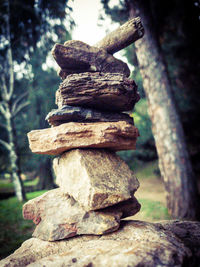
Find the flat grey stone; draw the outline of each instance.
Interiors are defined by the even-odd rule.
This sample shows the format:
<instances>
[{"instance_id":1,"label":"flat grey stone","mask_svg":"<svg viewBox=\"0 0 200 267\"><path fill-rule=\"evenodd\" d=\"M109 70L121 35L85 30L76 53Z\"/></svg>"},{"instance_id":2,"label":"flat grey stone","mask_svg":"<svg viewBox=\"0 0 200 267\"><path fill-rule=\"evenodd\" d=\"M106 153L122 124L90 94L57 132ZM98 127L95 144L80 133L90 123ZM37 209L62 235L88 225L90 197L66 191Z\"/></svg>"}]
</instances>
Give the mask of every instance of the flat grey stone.
<instances>
[{"instance_id":1,"label":"flat grey stone","mask_svg":"<svg viewBox=\"0 0 200 267\"><path fill-rule=\"evenodd\" d=\"M48 121L50 125L55 126L68 122L110 122L125 121L133 125L134 125L133 118L129 116L130 115L124 113L110 112L106 112L94 109L90 109L81 107L75 107L66 105L61 108L52 110L47 116L46 119Z\"/></svg>"}]
</instances>

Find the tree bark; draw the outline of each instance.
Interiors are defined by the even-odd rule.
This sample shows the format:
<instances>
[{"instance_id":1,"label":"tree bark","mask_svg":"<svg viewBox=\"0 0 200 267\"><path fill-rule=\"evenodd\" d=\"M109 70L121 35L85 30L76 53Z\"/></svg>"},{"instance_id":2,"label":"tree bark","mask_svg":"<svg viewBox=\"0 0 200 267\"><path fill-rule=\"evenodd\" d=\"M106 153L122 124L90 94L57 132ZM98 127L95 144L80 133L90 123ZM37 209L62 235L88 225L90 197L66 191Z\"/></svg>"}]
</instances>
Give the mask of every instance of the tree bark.
<instances>
[{"instance_id":1,"label":"tree bark","mask_svg":"<svg viewBox=\"0 0 200 267\"><path fill-rule=\"evenodd\" d=\"M52 163L50 158L47 158L44 162L40 163L38 173L39 171L39 181L37 185L37 190L50 189L56 188L56 186L54 182L54 178L52 172Z\"/></svg>"},{"instance_id":2,"label":"tree bark","mask_svg":"<svg viewBox=\"0 0 200 267\"><path fill-rule=\"evenodd\" d=\"M12 124L12 112L11 114L9 103L7 103L5 104L6 110L6 121L8 137L9 149L9 157L11 166L12 174L12 178L15 190L15 194L16 194L18 200L21 201L21 202L26 200L25 192L21 178L19 173L19 169L17 161L18 161L17 153L15 144L14 140L14 136Z\"/></svg>"},{"instance_id":3,"label":"tree bark","mask_svg":"<svg viewBox=\"0 0 200 267\"><path fill-rule=\"evenodd\" d=\"M37 175L39 176L39 180L37 186L37 190L51 189L56 188L56 186L54 182L54 179L52 169L52 161L50 158L46 158L44 157L37 168ZM39 116L39 128L43 129L44 127L45 129L46 124L43 118L44 116L40 103L40 98L36 96L37 116Z\"/></svg>"},{"instance_id":4,"label":"tree bark","mask_svg":"<svg viewBox=\"0 0 200 267\"><path fill-rule=\"evenodd\" d=\"M16 195L19 201L23 201L26 200L25 193L22 181L20 176L20 172L18 164L17 148L15 143L14 136L15 136L14 129L14 123L13 119L21 109L27 105L27 103L19 104L19 102L17 106L17 100L13 105L11 100L13 96L14 90L14 78L13 63L11 43L10 30L10 11L9 0L7 0L7 14L4 15L5 22L5 26L6 38L8 42L7 49L5 53L5 62L8 63L3 65L5 66L0 66L1 97L0 107L0 111L4 117L6 122L5 126L8 136L8 143L0 139L0 143L5 146L5 147L9 152L9 157L12 173L12 177Z\"/></svg>"},{"instance_id":5,"label":"tree bark","mask_svg":"<svg viewBox=\"0 0 200 267\"><path fill-rule=\"evenodd\" d=\"M167 70L153 25L153 21L150 14L150 7L146 6L148 1L129 1L130 7L130 17L140 15L145 30L145 34L143 38L135 43L136 53L138 59L140 70L143 80L143 85L148 102L149 113L152 123L152 129L159 158L159 166L164 182L167 195L167 203L168 209L173 218L186 218L195 219L199 218L199 211L198 204L199 198L195 179L187 150L182 126L178 115L176 109L171 86Z\"/></svg>"}]
</instances>

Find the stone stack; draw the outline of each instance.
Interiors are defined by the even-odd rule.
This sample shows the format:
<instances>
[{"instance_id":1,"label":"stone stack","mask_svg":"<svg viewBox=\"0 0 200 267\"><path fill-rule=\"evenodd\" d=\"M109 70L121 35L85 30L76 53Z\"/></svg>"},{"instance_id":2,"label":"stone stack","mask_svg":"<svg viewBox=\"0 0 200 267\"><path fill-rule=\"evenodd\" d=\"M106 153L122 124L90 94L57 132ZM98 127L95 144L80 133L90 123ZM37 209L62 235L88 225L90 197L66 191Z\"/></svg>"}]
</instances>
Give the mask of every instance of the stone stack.
<instances>
[{"instance_id":1,"label":"stone stack","mask_svg":"<svg viewBox=\"0 0 200 267\"><path fill-rule=\"evenodd\" d=\"M29 142L32 152L40 154L58 155L53 161L53 166L56 176L56 182L59 188L47 192L41 196L27 202L23 208L23 218L33 220L37 226L32 236L45 240L50 241L60 240L77 235L89 234L100 235L114 231L119 228L121 219L136 214L140 209L140 205L133 195L139 186L139 182L125 162L116 155L115 151L135 149L136 140L139 135L132 118L122 111L128 111L133 109L135 103L140 99L135 82L128 78L130 72L127 64L115 58L103 48L90 46L80 41L68 41L63 44L56 44L52 51L53 56L60 67L59 74L63 81L56 93L56 102L58 109L51 111L46 118L52 128L31 131L28 135Z\"/></svg>"}]
</instances>

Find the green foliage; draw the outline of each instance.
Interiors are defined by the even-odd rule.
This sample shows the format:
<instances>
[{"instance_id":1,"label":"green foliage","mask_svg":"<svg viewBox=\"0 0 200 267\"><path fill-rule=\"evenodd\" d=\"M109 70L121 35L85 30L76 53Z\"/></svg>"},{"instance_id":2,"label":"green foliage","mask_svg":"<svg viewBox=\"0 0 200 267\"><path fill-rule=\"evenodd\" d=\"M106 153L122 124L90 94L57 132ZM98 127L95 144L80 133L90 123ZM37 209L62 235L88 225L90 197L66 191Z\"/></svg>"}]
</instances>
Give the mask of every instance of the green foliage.
<instances>
[{"instance_id":1,"label":"green foliage","mask_svg":"<svg viewBox=\"0 0 200 267\"><path fill-rule=\"evenodd\" d=\"M39 0L41 1L33 0L34 1L18 0L13 1L5 0L1 0L0 5L0 42L4 44L6 33L5 20L9 11L9 16L11 35L11 42L13 53L14 59L19 63L27 60L29 56L33 53L36 48L39 41L44 41L44 35L46 40L52 39L52 35L55 33L58 33L58 25L61 25L61 30L65 29L63 23L65 18L68 22L69 30L74 24L74 23L70 15L71 9L68 5L68 1L62 0L53 1Z\"/></svg>"},{"instance_id":2,"label":"green foliage","mask_svg":"<svg viewBox=\"0 0 200 267\"><path fill-rule=\"evenodd\" d=\"M152 137L151 125L151 121L150 121L147 109L147 101L146 99L142 99L136 104L135 108L135 112L134 110L133 115L135 125L139 130L140 133L142 133L140 137L138 139L138 145L143 144L144 144L149 141Z\"/></svg>"},{"instance_id":3,"label":"green foliage","mask_svg":"<svg viewBox=\"0 0 200 267\"><path fill-rule=\"evenodd\" d=\"M104 8L105 14L111 17L113 21L123 23L127 20L128 16L127 9L127 1L119 0L119 4L115 5L111 8L109 4L110 0L101 0L101 2Z\"/></svg>"},{"instance_id":4,"label":"green foliage","mask_svg":"<svg viewBox=\"0 0 200 267\"><path fill-rule=\"evenodd\" d=\"M132 44L130 45L124 49L124 56L126 56L128 63L134 66L134 71L132 71L131 76L132 79L134 79L138 87L138 90L141 98L145 98L145 91L144 93L142 78L140 72L136 55L135 51L135 47L134 44Z\"/></svg>"},{"instance_id":5,"label":"green foliage","mask_svg":"<svg viewBox=\"0 0 200 267\"><path fill-rule=\"evenodd\" d=\"M136 167L136 163L140 165L140 161L151 161L157 158L157 154L156 152L155 145L152 132L151 129L151 123L147 110L147 100L143 97L135 106L134 112L133 113L134 123L137 128L138 128L140 135L137 140L136 149L135 151L125 151L119 152L119 154L132 168L132 166Z\"/></svg>"},{"instance_id":6,"label":"green foliage","mask_svg":"<svg viewBox=\"0 0 200 267\"><path fill-rule=\"evenodd\" d=\"M31 237L34 227L34 225L32 221L27 221L23 219L22 214L22 206L23 204L18 202L16 197L14 197L9 199L0 201L0 211L1 209L0 218L0 248L1 246L0 254L0 258L1 258L5 257L14 252L21 244L23 242L27 239ZM28 200L29 200L38 196L44 193L46 191L37 191L39 192L28 193L27 196Z\"/></svg>"},{"instance_id":7,"label":"green foliage","mask_svg":"<svg viewBox=\"0 0 200 267\"><path fill-rule=\"evenodd\" d=\"M27 186L36 186L38 182L38 178L28 181L25 181L24 184L25 188Z\"/></svg>"}]
</instances>

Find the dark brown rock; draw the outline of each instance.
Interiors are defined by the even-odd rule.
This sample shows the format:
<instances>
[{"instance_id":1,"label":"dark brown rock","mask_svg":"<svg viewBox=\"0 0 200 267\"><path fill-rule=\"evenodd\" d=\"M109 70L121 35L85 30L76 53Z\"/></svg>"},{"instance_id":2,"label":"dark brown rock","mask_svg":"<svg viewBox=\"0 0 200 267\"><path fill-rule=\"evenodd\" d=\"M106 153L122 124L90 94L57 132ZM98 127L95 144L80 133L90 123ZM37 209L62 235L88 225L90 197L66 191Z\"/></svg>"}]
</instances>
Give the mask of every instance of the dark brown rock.
<instances>
[{"instance_id":1,"label":"dark brown rock","mask_svg":"<svg viewBox=\"0 0 200 267\"><path fill-rule=\"evenodd\" d=\"M70 196L62 193L62 191L58 188L47 192L41 196L27 202L23 207L23 215L25 219L32 220L37 226L32 236L45 240L52 241L59 240L82 234L90 234L99 235L111 232L117 230L119 226L121 217L125 217L133 215L139 211L140 205L135 198L129 200L109 208L98 211L93 211L87 212Z\"/></svg>"},{"instance_id":2,"label":"dark brown rock","mask_svg":"<svg viewBox=\"0 0 200 267\"><path fill-rule=\"evenodd\" d=\"M68 122L110 122L125 121L133 125L134 125L133 118L129 116L130 115L124 113L110 112L106 112L94 109L90 109L79 107L68 106L66 105L59 109L52 110L47 116L46 119L49 123L50 125L55 126Z\"/></svg>"},{"instance_id":3,"label":"dark brown rock","mask_svg":"<svg viewBox=\"0 0 200 267\"><path fill-rule=\"evenodd\" d=\"M126 63L122 62L106 52L106 50L95 47L90 46L83 42L74 40L71 40L64 43L64 45L59 44L55 44L52 50L52 54L54 58L62 70L60 74L62 78L66 78L66 76L72 73L89 72L93 72L118 73L123 73L127 78L130 74L130 71Z\"/></svg>"},{"instance_id":4,"label":"dark brown rock","mask_svg":"<svg viewBox=\"0 0 200 267\"><path fill-rule=\"evenodd\" d=\"M50 128L39 130L34 130L28 133L29 145L32 152L40 154L57 155L74 148L107 148L111 149L115 151L135 149L136 140L139 135L138 129L134 126L124 121L120 121L118 122L106 122L84 123L77 123L73 122L62 124L58 126Z\"/></svg>"},{"instance_id":5,"label":"dark brown rock","mask_svg":"<svg viewBox=\"0 0 200 267\"><path fill-rule=\"evenodd\" d=\"M161 266L170 267L174 266L179 267L183 266L192 267L199 265L199 259L197 254L193 254L191 249L200 247L200 239L195 238L200 234L200 222L191 222L179 221L179 227L183 232L187 231L190 236L182 234L182 239L180 239L173 227L175 224L175 230L178 223L167 221L169 229L164 229L161 223L150 223L139 221L124 221L118 231L102 236L82 236L55 242L50 242L44 241L34 238L25 241L22 245L16 252L0 262L2 267L16 267L27 266L34 267L47 266L49 267L54 266L58 267L73 266L99 266L118 267L139 266L150 267ZM188 229L190 224L192 230ZM186 230L184 228L187 223ZM188 243L188 239L192 240Z\"/></svg>"},{"instance_id":6,"label":"dark brown rock","mask_svg":"<svg viewBox=\"0 0 200 267\"><path fill-rule=\"evenodd\" d=\"M106 73L107 74L93 73L85 72L85 73L69 75L61 84L59 88L56 93L56 103L60 109L63 105L80 106L94 108L101 110L118 111L128 111L133 109L135 103L140 99L139 95L137 91L137 87L134 81L127 78L126 79L124 75L115 73L116 74Z\"/></svg>"}]
</instances>

